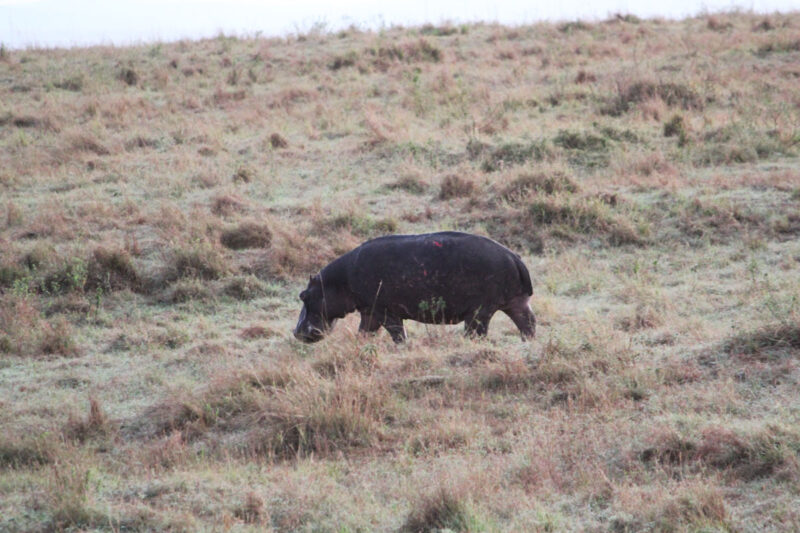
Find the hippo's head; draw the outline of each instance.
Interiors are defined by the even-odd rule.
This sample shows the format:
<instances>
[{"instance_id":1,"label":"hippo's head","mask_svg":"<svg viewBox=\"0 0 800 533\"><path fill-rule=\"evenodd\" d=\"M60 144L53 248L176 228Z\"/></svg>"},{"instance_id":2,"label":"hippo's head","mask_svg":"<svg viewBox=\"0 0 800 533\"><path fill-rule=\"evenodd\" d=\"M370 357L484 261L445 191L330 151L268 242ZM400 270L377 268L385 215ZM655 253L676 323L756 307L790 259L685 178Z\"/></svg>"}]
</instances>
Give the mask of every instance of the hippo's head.
<instances>
[{"instance_id":1,"label":"hippo's head","mask_svg":"<svg viewBox=\"0 0 800 533\"><path fill-rule=\"evenodd\" d=\"M336 320L331 313L331 302L327 299L320 275L315 275L310 278L307 288L300 293L299 297L304 303L296 326L294 330L294 335L297 339L307 343L312 343L321 340L325 334L331 330Z\"/></svg>"}]
</instances>

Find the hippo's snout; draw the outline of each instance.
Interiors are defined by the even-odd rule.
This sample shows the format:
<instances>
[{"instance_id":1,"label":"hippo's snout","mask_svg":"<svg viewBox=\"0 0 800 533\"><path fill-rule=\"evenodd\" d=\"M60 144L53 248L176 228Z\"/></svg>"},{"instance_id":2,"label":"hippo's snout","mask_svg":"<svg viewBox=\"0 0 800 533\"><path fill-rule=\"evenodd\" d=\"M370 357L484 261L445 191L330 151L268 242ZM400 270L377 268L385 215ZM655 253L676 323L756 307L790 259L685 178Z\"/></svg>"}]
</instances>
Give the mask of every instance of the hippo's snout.
<instances>
[{"instance_id":1,"label":"hippo's snout","mask_svg":"<svg viewBox=\"0 0 800 533\"><path fill-rule=\"evenodd\" d=\"M306 327L297 326L294 330L293 333L296 339L306 343L314 343L319 341L323 338L323 334L319 329L315 328L314 329L309 323Z\"/></svg>"}]
</instances>

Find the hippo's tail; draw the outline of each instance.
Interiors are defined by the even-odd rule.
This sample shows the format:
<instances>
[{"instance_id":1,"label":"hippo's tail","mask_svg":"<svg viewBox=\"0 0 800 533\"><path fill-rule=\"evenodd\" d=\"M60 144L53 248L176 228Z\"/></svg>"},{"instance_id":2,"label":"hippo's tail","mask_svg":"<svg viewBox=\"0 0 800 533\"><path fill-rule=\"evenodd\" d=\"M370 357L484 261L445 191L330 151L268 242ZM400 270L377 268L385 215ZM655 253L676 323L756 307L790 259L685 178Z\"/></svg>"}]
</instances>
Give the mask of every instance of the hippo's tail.
<instances>
[{"instance_id":1,"label":"hippo's tail","mask_svg":"<svg viewBox=\"0 0 800 533\"><path fill-rule=\"evenodd\" d=\"M520 279L521 284L523 289L528 296L533 294L532 288L532 284L529 272L527 268L520 258L517 254L513 254L513 259L517 268Z\"/></svg>"}]
</instances>

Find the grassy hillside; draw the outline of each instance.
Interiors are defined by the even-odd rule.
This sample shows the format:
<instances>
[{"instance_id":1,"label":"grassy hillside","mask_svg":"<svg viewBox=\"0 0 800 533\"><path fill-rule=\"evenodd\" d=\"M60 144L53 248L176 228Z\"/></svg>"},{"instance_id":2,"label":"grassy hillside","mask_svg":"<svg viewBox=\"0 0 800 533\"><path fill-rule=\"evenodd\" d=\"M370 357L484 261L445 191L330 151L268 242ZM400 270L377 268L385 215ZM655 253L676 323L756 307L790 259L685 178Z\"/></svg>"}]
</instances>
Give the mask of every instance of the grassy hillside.
<instances>
[{"instance_id":1,"label":"grassy hillside","mask_svg":"<svg viewBox=\"0 0 800 533\"><path fill-rule=\"evenodd\" d=\"M475 25L307 34L285 39L216 39L134 47L0 51L0 530L343 531L790 531L800 529L800 65L800 13L782 15L720 14L673 22L621 16L604 22L514 27ZM534 279L533 307L540 322L536 341L523 344L510 320L497 314L485 340L464 339L460 327L408 324L410 342L398 348L385 333L363 339L352 315L319 345L300 345L289 334L301 307L297 296L311 273L369 237L453 229L488 235L520 252Z\"/></svg>"}]
</instances>

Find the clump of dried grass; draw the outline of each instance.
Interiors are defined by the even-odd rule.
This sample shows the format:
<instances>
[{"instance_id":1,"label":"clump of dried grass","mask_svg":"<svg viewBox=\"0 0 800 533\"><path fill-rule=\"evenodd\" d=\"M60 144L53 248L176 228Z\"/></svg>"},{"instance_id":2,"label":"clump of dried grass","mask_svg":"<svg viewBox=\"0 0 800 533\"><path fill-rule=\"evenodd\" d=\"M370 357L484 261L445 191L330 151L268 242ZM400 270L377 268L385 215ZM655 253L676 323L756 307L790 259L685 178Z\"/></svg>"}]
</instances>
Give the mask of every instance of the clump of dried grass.
<instances>
[{"instance_id":1,"label":"clump of dried grass","mask_svg":"<svg viewBox=\"0 0 800 533\"><path fill-rule=\"evenodd\" d=\"M440 185L440 189L438 197L441 200L450 200L456 198L467 197L471 195L475 189L475 185L473 181L454 174L449 174L443 178Z\"/></svg>"},{"instance_id":2,"label":"clump of dried grass","mask_svg":"<svg viewBox=\"0 0 800 533\"><path fill-rule=\"evenodd\" d=\"M359 373L338 374L330 379L325 379L307 365L282 361L280 366L274 365L258 371L240 372L219 379L206 390L167 400L148 413L148 418L155 421L157 431L181 430L188 438L200 438L210 430L245 434L233 452L279 459L316 454L323 454L374 444L379 436L384 419L391 409L389 389L380 379Z\"/></svg>"},{"instance_id":3,"label":"clump of dried grass","mask_svg":"<svg viewBox=\"0 0 800 533\"><path fill-rule=\"evenodd\" d=\"M238 250L253 248L268 248L272 240L272 232L267 224L260 223L253 221L246 221L235 227L230 228L223 231L220 237L220 242L229 249Z\"/></svg>"},{"instance_id":4,"label":"clump of dried grass","mask_svg":"<svg viewBox=\"0 0 800 533\"><path fill-rule=\"evenodd\" d=\"M466 491L442 486L432 492L421 495L417 501L412 504L412 508L400 530L408 533L433 532L445 530L456 531L470 531L475 524L471 512Z\"/></svg>"}]
</instances>

